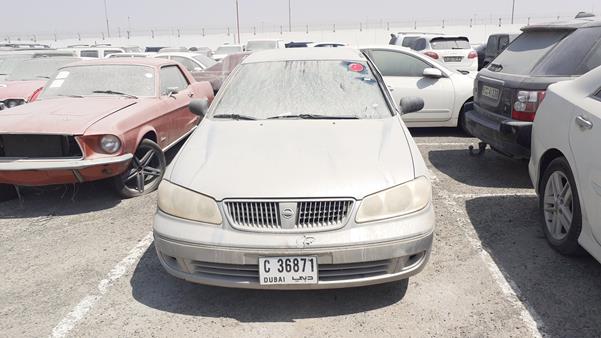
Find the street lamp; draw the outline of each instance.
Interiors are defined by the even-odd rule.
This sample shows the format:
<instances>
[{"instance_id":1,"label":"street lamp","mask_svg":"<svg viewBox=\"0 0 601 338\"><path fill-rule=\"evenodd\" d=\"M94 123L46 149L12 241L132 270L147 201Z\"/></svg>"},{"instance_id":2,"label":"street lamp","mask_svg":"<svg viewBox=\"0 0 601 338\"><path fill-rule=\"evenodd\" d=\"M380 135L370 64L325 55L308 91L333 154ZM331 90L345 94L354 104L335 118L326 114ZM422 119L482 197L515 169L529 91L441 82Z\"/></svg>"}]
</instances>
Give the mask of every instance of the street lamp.
<instances>
[{"instance_id":1,"label":"street lamp","mask_svg":"<svg viewBox=\"0 0 601 338\"><path fill-rule=\"evenodd\" d=\"M288 12L289 16L289 32L292 32L292 24L291 19L292 21L291 17L292 19L291 10L291 0L288 0L289 14Z\"/></svg>"},{"instance_id":2,"label":"street lamp","mask_svg":"<svg viewBox=\"0 0 601 338\"><path fill-rule=\"evenodd\" d=\"M236 0L236 16L237 32L238 44L242 45L240 38L240 27L239 10L239 5L238 0Z\"/></svg>"},{"instance_id":3,"label":"street lamp","mask_svg":"<svg viewBox=\"0 0 601 338\"><path fill-rule=\"evenodd\" d=\"M515 6L515 0L513 0L512 7L511 23L512 24L514 24L514 20Z\"/></svg>"},{"instance_id":4,"label":"street lamp","mask_svg":"<svg viewBox=\"0 0 601 338\"><path fill-rule=\"evenodd\" d=\"M109 23L107 7L107 0L104 0L104 7L106 23L107 31L107 35L109 39L110 37L110 32Z\"/></svg>"}]
</instances>

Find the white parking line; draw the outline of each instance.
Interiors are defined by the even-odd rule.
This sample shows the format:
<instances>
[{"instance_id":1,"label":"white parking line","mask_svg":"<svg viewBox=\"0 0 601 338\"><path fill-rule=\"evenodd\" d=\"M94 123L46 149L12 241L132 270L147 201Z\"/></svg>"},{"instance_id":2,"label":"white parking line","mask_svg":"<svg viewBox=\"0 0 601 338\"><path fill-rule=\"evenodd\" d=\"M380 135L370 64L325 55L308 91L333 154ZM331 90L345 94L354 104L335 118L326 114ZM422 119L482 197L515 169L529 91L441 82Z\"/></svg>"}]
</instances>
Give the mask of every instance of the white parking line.
<instances>
[{"instance_id":1,"label":"white parking line","mask_svg":"<svg viewBox=\"0 0 601 338\"><path fill-rule=\"evenodd\" d=\"M153 241L153 235L151 231L129 252L127 256L111 269L105 278L99 282L96 292L85 297L74 307L72 311L63 318L54 328L50 337L65 337L89 312L106 293L115 282L127 273L132 266L138 261Z\"/></svg>"},{"instance_id":2,"label":"white parking line","mask_svg":"<svg viewBox=\"0 0 601 338\"><path fill-rule=\"evenodd\" d=\"M499 193L477 194L454 194L453 197L458 198L468 199L471 198L477 198L500 197L537 197L536 193L532 192L518 192L516 193Z\"/></svg>"},{"instance_id":3,"label":"white parking line","mask_svg":"<svg viewBox=\"0 0 601 338\"><path fill-rule=\"evenodd\" d=\"M489 253L483 248L476 232L471 226L467 226L466 221L469 218L464 208L457 203L455 199L462 199L474 197L501 196L536 196L533 194L476 194L454 195L450 194L442 189L439 189L438 194L447 206L449 206L457 217L457 221L472 246L477 249L483 261L508 301L519 311L520 316L531 333L533 337L542 337L547 335L543 332L544 324L532 306L526 301L520 299L520 291L516 284L494 261Z\"/></svg>"}]
</instances>

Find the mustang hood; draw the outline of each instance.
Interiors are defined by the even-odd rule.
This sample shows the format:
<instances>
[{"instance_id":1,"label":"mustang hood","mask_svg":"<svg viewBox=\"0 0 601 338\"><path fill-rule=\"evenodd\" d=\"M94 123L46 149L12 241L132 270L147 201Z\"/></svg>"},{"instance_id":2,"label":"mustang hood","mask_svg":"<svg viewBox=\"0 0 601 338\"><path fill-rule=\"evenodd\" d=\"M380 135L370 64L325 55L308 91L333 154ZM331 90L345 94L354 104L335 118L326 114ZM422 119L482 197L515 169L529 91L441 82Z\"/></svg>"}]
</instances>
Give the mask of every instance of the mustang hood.
<instances>
[{"instance_id":1,"label":"mustang hood","mask_svg":"<svg viewBox=\"0 0 601 338\"><path fill-rule=\"evenodd\" d=\"M30 81L7 81L0 84L0 101L8 99L21 99L25 100L29 98L34 92L36 90L44 86L46 82L45 80L32 80Z\"/></svg>"},{"instance_id":2,"label":"mustang hood","mask_svg":"<svg viewBox=\"0 0 601 338\"><path fill-rule=\"evenodd\" d=\"M11 109L0 111L0 133L32 133L81 135L95 122L107 116L137 103L136 100L120 98L87 98L59 98L36 101L29 104L16 107Z\"/></svg>"},{"instance_id":3,"label":"mustang hood","mask_svg":"<svg viewBox=\"0 0 601 338\"><path fill-rule=\"evenodd\" d=\"M361 199L368 195L413 179L415 175L412 156L407 139L398 116L385 119L363 120L295 120L253 121L205 120L186 144L168 171L167 179L176 184L220 200L231 198L321 198L350 197Z\"/></svg>"}]
</instances>

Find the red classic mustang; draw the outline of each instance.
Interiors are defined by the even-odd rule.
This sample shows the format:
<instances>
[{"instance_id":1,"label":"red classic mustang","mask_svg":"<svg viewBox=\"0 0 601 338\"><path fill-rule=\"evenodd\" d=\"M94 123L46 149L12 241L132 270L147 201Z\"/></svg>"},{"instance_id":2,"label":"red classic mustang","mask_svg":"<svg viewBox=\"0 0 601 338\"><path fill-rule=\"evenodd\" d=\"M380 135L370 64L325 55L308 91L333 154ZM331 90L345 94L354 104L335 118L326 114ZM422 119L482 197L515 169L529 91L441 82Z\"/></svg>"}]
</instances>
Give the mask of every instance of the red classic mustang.
<instances>
[{"instance_id":1,"label":"red classic mustang","mask_svg":"<svg viewBox=\"0 0 601 338\"><path fill-rule=\"evenodd\" d=\"M117 191L124 197L134 197L156 190L165 171L166 163L164 152L195 130L200 118L189 111L188 105L192 99L205 99L207 105L212 101L214 93L209 82L196 82L185 69L173 61L151 58L120 59L116 58L73 63L58 70L49 81L35 102L0 112L0 183L29 186L76 183L111 178Z\"/></svg>"}]
</instances>

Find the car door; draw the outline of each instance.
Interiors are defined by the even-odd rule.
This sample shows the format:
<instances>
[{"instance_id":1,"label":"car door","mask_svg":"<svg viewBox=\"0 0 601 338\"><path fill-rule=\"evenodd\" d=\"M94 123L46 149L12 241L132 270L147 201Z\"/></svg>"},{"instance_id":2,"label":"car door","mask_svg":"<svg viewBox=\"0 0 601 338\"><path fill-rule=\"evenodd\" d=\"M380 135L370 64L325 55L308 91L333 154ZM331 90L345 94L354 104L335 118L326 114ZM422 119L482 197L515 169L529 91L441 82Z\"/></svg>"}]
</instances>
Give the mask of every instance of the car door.
<instances>
[{"instance_id":1,"label":"car door","mask_svg":"<svg viewBox=\"0 0 601 338\"><path fill-rule=\"evenodd\" d=\"M412 96L420 97L424 100L425 106L420 112L404 115L403 120L407 122L431 122L446 121L451 119L454 102L454 88L451 80L447 77L437 78L423 77L424 69L436 67L419 58L401 51L370 49L369 53L372 59L382 74L385 82L391 92L397 105L403 97Z\"/></svg>"},{"instance_id":2,"label":"car door","mask_svg":"<svg viewBox=\"0 0 601 338\"><path fill-rule=\"evenodd\" d=\"M168 133L168 145L178 140L196 126L199 117L191 113L188 106L193 95L190 84L178 66L174 65L165 66L160 69L160 93L166 115L170 121L170 129Z\"/></svg>"},{"instance_id":3,"label":"car door","mask_svg":"<svg viewBox=\"0 0 601 338\"><path fill-rule=\"evenodd\" d=\"M570 127L570 147L574 156L575 169L574 176L578 183L580 202L583 207L583 219L587 219L593 229L593 233L597 241L601 244L601 149L599 146L601 143L601 90L597 93L580 101L579 106L575 109Z\"/></svg>"}]
</instances>

